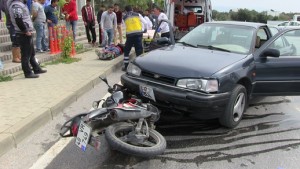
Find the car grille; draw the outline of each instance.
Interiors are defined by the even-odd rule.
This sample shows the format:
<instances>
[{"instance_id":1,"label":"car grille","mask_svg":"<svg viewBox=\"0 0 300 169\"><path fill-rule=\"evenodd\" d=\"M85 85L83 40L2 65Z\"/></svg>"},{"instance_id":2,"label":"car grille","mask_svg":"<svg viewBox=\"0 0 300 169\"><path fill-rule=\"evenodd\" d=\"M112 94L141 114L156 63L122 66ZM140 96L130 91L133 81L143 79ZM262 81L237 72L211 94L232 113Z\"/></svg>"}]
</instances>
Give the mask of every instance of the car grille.
<instances>
[{"instance_id":1,"label":"car grille","mask_svg":"<svg viewBox=\"0 0 300 169\"><path fill-rule=\"evenodd\" d=\"M156 76L159 74L155 74L150 72L142 71L142 76L157 82L160 82L174 85L175 83L175 79L173 78L161 75L160 74L157 78Z\"/></svg>"}]
</instances>

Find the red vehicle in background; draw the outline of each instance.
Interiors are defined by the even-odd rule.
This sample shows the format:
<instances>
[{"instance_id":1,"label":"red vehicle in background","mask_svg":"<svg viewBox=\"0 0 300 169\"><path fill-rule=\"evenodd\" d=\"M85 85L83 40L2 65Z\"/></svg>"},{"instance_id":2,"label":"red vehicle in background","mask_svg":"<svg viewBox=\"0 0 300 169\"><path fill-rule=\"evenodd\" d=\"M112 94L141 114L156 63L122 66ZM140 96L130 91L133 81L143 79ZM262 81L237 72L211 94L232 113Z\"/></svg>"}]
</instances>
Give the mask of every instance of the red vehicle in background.
<instances>
[{"instance_id":1,"label":"red vehicle in background","mask_svg":"<svg viewBox=\"0 0 300 169\"><path fill-rule=\"evenodd\" d=\"M175 39L177 40L184 36L186 34L191 30L197 26L205 22L209 22L212 21L212 11L211 0L166 0L165 3L165 12L174 28Z\"/></svg>"}]
</instances>

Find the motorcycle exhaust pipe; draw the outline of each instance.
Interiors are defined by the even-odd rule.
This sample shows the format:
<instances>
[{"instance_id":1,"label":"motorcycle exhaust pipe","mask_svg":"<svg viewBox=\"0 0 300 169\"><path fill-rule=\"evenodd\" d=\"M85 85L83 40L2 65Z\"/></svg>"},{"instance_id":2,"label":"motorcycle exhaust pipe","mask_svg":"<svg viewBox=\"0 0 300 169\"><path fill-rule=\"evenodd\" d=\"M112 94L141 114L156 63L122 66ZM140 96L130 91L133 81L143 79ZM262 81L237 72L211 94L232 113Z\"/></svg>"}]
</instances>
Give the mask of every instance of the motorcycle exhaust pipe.
<instances>
[{"instance_id":1,"label":"motorcycle exhaust pipe","mask_svg":"<svg viewBox=\"0 0 300 169\"><path fill-rule=\"evenodd\" d=\"M110 112L110 116L112 120L118 121L131 120L135 120L141 118L146 118L154 114L153 112L145 110L130 110L118 109L114 109Z\"/></svg>"}]
</instances>

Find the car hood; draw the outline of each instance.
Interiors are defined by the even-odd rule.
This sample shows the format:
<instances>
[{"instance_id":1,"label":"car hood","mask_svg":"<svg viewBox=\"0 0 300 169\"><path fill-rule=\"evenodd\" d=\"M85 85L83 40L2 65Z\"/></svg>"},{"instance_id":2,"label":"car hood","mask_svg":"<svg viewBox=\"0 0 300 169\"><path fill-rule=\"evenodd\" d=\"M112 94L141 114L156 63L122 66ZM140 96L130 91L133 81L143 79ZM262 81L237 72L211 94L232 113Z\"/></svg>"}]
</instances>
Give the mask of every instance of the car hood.
<instances>
[{"instance_id":1,"label":"car hood","mask_svg":"<svg viewBox=\"0 0 300 169\"><path fill-rule=\"evenodd\" d=\"M246 57L246 54L240 54L232 53L221 51L198 48L189 47L178 44L173 46L158 49L145 54L135 59L135 64L137 65L144 71L177 78L190 77L209 77L218 71L225 67Z\"/></svg>"}]
</instances>

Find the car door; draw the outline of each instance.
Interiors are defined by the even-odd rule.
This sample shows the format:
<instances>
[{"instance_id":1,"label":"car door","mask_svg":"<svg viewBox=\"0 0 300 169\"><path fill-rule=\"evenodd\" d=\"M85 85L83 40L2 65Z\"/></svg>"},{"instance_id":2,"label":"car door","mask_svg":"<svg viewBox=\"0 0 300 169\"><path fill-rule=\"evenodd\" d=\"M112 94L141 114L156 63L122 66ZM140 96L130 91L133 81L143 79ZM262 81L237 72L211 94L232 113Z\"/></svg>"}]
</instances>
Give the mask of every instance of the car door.
<instances>
[{"instance_id":1,"label":"car door","mask_svg":"<svg viewBox=\"0 0 300 169\"><path fill-rule=\"evenodd\" d=\"M156 31L159 29L156 29L152 37L152 38L148 44L145 44L144 42L144 51L147 52L148 52L155 49L170 45L174 45L175 43L173 28L170 22L170 21L164 19L160 21L157 27L158 28L159 28L161 24L166 23L169 25L170 31L170 38L162 37L160 37L160 33ZM144 41L145 43L145 38Z\"/></svg>"},{"instance_id":2,"label":"car door","mask_svg":"<svg viewBox=\"0 0 300 169\"><path fill-rule=\"evenodd\" d=\"M300 38L299 34L300 30L298 27L297 29L293 29L285 30L275 35L257 50L254 55L255 57L256 70L255 77L255 82L253 90L253 95L300 95Z\"/></svg>"}]
</instances>

